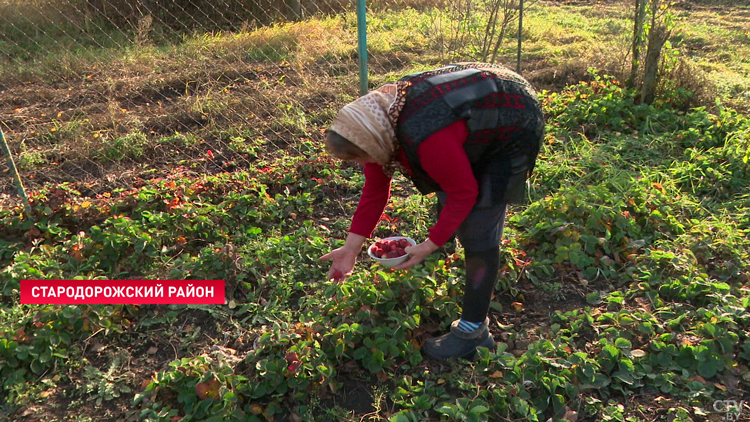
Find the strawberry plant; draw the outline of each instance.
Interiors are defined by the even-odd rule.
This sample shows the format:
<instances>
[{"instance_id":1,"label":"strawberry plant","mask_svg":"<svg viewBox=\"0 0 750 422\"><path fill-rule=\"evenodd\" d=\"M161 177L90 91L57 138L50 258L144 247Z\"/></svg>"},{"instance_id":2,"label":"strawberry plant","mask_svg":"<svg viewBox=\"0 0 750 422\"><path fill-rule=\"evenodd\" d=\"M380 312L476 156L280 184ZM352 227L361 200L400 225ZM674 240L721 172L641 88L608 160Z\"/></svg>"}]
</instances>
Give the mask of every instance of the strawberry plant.
<instances>
[{"instance_id":1,"label":"strawberry plant","mask_svg":"<svg viewBox=\"0 0 750 422\"><path fill-rule=\"evenodd\" d=\"M246 414L238 404L237 390L241 389L240 385L247 380L243 377L232 373L231 368L207 356L198 356L191 358L184 358L170 363L170 370L157 373L142 392L135 395L132 405L147 403L139 413L139 419L153 421L173 420L176 416L182 420L217 420L221 419L234 421L247 420ZM165 403L174 400L176 404Z\"/></svg>"},{"instance_id":2,"label":"strawberry plant","mask_svg":"<svg viewBox=\"0 0 750 422\"><path fill-rule=\"evenodd\" d=\"M679 81L665 81L665 94L648 107L612 75L567 65L544 83L579 76L572 84L540 93L548 126L525 205L510 206L502 244L499 278L491 304L490 329L498 342L496 351L480 348L477 361L437 363L423 358L419 350L425 339L444 333L461 311L464 277L462 244L456 239L409 271L388 271L361 252L354 272L340 285L324 279L328 267L318 257L342 244L364 180L361 165L337 161L325 154L319 136L341 105L356 98L347 49L351 26L334 17L197 37L187 36L177 45L163 45L156 26L133 49L139 60L120 63L115 53L104 66L64 58L75 69L38 87L33 76L45 75L25 49L13 49L25 59L4 80L9 131L29 188L32 222L15 200L0 193L0 324L0 412L13 420L44 419L49 414L87 419L147 421L389 420L399 422L450 420L704 420L724 417L714 404L735 402L750 385L749 284L748 120L745 111L730 109L742 95L708 103L684 90ZM78 306L20 305L20 279L119 279L225 279L226 305ZM445 14L411 9L375 17L376 44L400 51L380 51L373 70L374 85L395 80L396 74L434 66L424 35L435 32ZM409 180L395 173L389 202L374 231L375 240L401 234L424 240L435 221L435 195L418 195ZM553 43L559 30L578 42L624 26L613 12L606 24L567 5L558 17L549 6L535 12L549 30L543 38L531 27L527 42ZM72 110L48 110L75 98L87 98L86 111L109 110L110 116L71 119ZM719 36L676 36L692 48ZM273 45L284 45L284 62L271 62ZM102 105L90 90L109 85ZM52 62L55 52L51 45L43 62ZM80 171L92 178L71 182ZM548 62L563 62L557 51ZM736 12L721 19L740 19Z\"/></svg>"}]
</instances>

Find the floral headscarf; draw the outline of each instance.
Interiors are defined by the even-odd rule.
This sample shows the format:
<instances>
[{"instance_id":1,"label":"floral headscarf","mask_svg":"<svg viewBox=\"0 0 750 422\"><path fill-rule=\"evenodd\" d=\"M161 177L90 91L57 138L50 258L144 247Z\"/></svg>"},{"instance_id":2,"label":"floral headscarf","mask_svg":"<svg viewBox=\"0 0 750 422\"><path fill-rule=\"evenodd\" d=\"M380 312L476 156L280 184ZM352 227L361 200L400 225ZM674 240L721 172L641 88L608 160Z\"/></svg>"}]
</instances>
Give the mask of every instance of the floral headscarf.
<instances>
[{"instance_id":1,"label":"floral headscarf","mask_svg":"<svg viewBox=\"0 0 750 422\"><path fill-rule=\"evenodd\" d=\"M385 166L390 166L394 160L398 145L395 136L395 129L398 116L404 104L404 88L400 82L396 84L387 84L367 94L348 104L342 108L333 122L330 129L348 140L363 150L379 164Z\"/></svg>"}]
</instances>

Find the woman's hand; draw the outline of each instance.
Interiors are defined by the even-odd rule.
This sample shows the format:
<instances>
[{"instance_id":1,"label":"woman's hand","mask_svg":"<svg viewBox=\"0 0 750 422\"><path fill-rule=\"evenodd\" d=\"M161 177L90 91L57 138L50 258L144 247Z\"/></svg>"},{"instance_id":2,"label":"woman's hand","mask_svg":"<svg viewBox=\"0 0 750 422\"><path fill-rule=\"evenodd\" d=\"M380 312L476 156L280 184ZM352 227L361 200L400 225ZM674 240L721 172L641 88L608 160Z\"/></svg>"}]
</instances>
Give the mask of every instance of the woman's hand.
<instances>
[{"instance_id":1,"label":"woman's hand","mask_svg":"<svg viewBox=\"0 0 750 422\"><path fill-rule=\"evenodd\" d=\"M342 283L346 277L352 273L358 255L361 250L365 237L351 233L349 233L345 242L344 246L336 249L320 257L320 261L332 261L332 265L327 274L327 280L334 280L335 283Z\"/></svg>"},{"instance_id":2,"label":"woman's hand","mask_svg":"<svg viewBox=\"0 0 750 422\"><path fill-rule=\"evenodd\" d=\"M429 239L417 245L407 247L403 250L410 255L409 259L403 263L392 268L395 270L403 270L408 269L416 265L426 258L430 254L439 248L439 247Z\"/></svg>"},{"instance_id":3,"label":"woman's hand","mask_svg":"<svg viewBox=\"0 0 750 422\"><path fill-rule=\"evenodd\" d=\"M320 257L320 261L325 261L332 260L332 264L327 275L327 281L332 279L337 283L341 283L346 277L352 273L358 253L350 251L345 246L334 250Z\"/></svg>"}]
</instances>

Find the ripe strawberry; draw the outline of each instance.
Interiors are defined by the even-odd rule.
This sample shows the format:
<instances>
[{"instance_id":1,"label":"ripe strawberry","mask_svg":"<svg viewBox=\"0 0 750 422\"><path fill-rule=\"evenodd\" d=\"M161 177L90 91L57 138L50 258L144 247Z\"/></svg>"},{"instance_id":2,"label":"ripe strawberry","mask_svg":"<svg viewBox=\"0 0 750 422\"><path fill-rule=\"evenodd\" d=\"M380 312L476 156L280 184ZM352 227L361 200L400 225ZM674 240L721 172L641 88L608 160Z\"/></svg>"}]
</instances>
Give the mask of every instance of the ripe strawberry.
<instances>
[{"instance_id":1,"label":"ripe strawberry","mask_svg":"<svg viewBox=\"0 0 750 422\"><path fill-rule=\"evenodd\" d=\"M375 242L371 249L372 255L381 259L388 258L397 258L406 255L405 248L412 245L405 239L396 239L382 240L382 239Z\"/></svg>"}]
</instances>

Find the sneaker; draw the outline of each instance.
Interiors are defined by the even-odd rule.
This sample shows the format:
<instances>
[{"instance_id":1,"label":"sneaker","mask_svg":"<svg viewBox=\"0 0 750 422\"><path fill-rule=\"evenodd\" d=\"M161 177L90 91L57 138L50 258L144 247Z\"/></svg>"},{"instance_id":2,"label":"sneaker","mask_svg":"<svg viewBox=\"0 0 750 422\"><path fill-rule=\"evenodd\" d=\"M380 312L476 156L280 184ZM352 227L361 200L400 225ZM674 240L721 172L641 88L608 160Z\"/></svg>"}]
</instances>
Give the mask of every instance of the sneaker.
<instances>
[{"instance_id":1,"label":"sneaker","mask_svg":"<svg viewBox=\"0 0 750 422\"><path fill-rule=\"evenodd\" d=\"M434 337L426 340L422 347L422 352L431 358L440 361L444 361L451 358L473 359L475 355L478 347L485 347L491 350L495 350L495 343L493 338L488 329L488 319L486 319L475 331L468 333L461 331L458 327L458 320L452 322L449 333L438 337Z\"/></svg>"}]
</instances>

